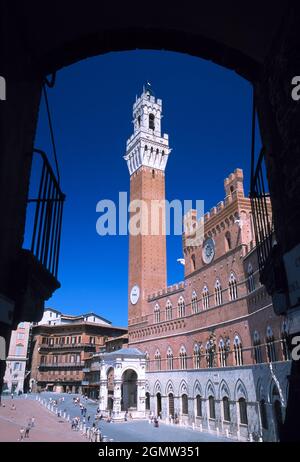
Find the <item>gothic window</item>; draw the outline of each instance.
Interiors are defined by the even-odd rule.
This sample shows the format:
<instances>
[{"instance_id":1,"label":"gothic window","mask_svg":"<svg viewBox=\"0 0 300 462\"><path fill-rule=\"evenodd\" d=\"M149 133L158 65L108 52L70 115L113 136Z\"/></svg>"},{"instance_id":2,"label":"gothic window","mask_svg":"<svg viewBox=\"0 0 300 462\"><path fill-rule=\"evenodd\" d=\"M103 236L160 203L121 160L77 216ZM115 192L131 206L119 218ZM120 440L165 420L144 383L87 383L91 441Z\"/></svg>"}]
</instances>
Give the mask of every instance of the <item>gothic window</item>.
<instances>
[{"instance_id":1,"label":"gothic window","mask_svg":"<svg viewBox=\"0 0 300 462\"><path fill-rule=\"evenodd\" d=\"M232 246L231 241L231 236L229 231L227 231L225 235L225 250L227 253L230 249L231 251Z\"/></svg>"},{"instance_id":2,"label":"gothic window","mask_svg":"<svg viewBox=\"0 0 300 462\"><path fill-rule=\"evenodd\" d=\"M155 354L155 360L156 370L159 371L161 370L161 357L160 352L158 349Z\"/></svg>"},{"instance_id":3,"label":"gothic window","mask_svg":"<svg viewBox=\"0 0 300 462\"><path fill-rule=\"evenodd\" d=\"M210 368L214 367L215 365L215 349L214 344L212 341L208 341L206 344L206 355L207 367Z\"/></svg>"},{"instance_id":4,"label":"gothic window","mask_svg":"<svg viewBox=\"0 0 300 462\"><path fill-rule=\"evenodd\" d=\"M192 304L191 302L192 308L192 313L195 314L199 312L199 308L197 295L195 291L193 291L192 298Z\"/></svg>"},{"instance_id":5,"label":"gothic window","mask_svg":"<svg viewBox=\"0 0 300 462\"><path fill-rule=\"evenodd\" d=\"M285 323L284 321L282 326L281 333L281 345L282 353L284 360L290 360L290 353L288 347L288 341L287 343L288 337L288 333L286 321Z\"/></svg>"},{"instance_id":6,"label":"gothic window","mask_svg":"<svg viewBox=\"0 0 300 462\"><path fill-rule=\"evenodd\" d=\"M138 127L140 127L141 123L141 116L139 115L137 119L138 121Z\"/></svg>"},{"instance_id":7,"label":"gothic window","mask_svg":"<svg viewBox=\"0 0 300 462\"><path fill-rule=\"evenodd\" d=\"M223 400L223 409L224 421L230 422L231 420L230 413L230 409L229 398L226 396L224 396L222 402Z\"/></svg>"},{"instance_id":8,"label":"gothic window","mask_svg":"<svg viewBox=\"0 0 300 462\"><path fill-rule=\"evenodd\" d=\"M166 306L166 319L167 321L172 320L172 306L170 301L168 299Z\"/></svg>"},{"instance_id":9,"label":"gothic window","mask_svg":"<svg viewBox=\"0 0 300 462\"><path fill-rule=\"evenodd\" d=\"M167 369L169 370L173 370L173 353L171 348L169 347L167 351Z\"/></svg>"},{"instance_id":10,"label":"gothic window","mask_svg":"<svg viewBox=\"0 0 300 462\"><path fill-rule=\"evenodd\" d=\"M228 344L226 344L222 338L221 338L219 342L219 357L220 367L226 367L227 365L227 352Z\"/></svg>"},{"instance_id":11,"label":"gothic window","mask_svg":"<svg viewBox=\"0 0 300 462\"><path fill-rule=\"evenodd\" d=\"M191 267L192 271L195 271L196 269L196 261L195 254L192 254L191 259Z\"/></svg>"},{"instance_id":12,"label":"gothic window","mask_svg":"<svg viewBox=\"0 0 300 462\"><path fill-rule=\"evenodd\" d=\"M202 301L203 309L208 309L209 307L209 292L207 286L204 286L202 293Z\"/></svg>"},{"instance_id":13,"label":"gothic window","mask_svg":"<svg viewBox=\"0 0 300 462\"><path fill-rule=\"evenodd\" d=\"M229 296L230 300L236 300L238 296L237 291L237 282L234 273L231 272L229 280Z\"/></svg>"},{"instance_id":14,"label":"gothic window","mask_svg":"<svg viewBox=\"0 0 300 462\"><path fill-rule=\"evenodd\" d=\"M254 291L255 289L255 281L253 269L251 263L249 263L248 268L248 289L249 293Z\"/></svg>"},{"instance_id":15,"label":"gothic window","mask_svg":"<svg viewBox=\"0 0 300 462\"><path fill-rule=\"evenodd\" d=\"M197 395L196 398L196 416L198 417L202 417L202 400L200 395Z\"/></svg>"},{"instance_id":16,"label":"gothic window","mask_svg":"<svg viewBox=\"0 0 300 462\"><path fill-rule=\"evenodd\" d=\"M209 399L209 418L211 419L215 419L216 416L215 411L215 400L214 396L210 395L212 396L209 396L208 401Z\"/></svg>"},{"instance_id":17,"label":"gothic window","mask_svg":"<svg viewBox=\"0 0 300 462\"><path fill-rule=\"evenodd\" d=\"M269 362L272 362L277 361L276 349L274 336L273 333L273 332L270 326L268 326L267 329L266 337L266 341L267 357Z\"/></svg>"},{"instance_id":18,"label":"gothic window","mask_svg":"<svg viewBox=\"0 0 300 462\"><path fill-rule=\"evenodd\" d=\"M185 315L185 303L183 297L180 297L178 301L178 317L184 317Z\"/></svg>"},{"instance_id":19,"label":"gothic window","mask_svg":"<svg viewBox=\"0 0 300 462\"><path fill-rule=\"evenodd\" d=\"M222 304L222 290L221 285L219 280L217 280L215 284L215 305L218 306Z\"/></svg>"},{"instance_id":20,"label":"gothic window","mask_svg":"<svg viewBox=\"0 0 300 462\"><path fill-rule=\"evenodd\" d=\"M257 331L255 331L254 334L253 338L254 352L254 358L256 363L263 363L262 358L261 343L259 335Z\"/></svg>"},{"instance_id":21,"label":"gothic window","mask_svg":"<svg viewBox=\"0 0 300 462\"><path fill-rule=\"evenodd\" d=\"M151 393L147 392L145 394L145 406L146 410L150 410L150 394Z\"/></svg>"},{"instance_id":22,"label":"gothic window","mask_svg":"<svg viewBox=\"0 0 300 462\"><path fill-rule=\"evenodd\" d=\"M150 361L149 354L147 351L145 354L145 361L146 371L149 371L150 369Z\"/></svg>"},{"instance_id":23,"label":"gothic window","mask_svg":"<svg viewBox=\"0 0 300 462\"><path fill-rule=\"evenodd\" d=\"M247 404L245 398L240 398L238 401L239 407L240 423L243 424L247 425L248 424L247 409Z\"/></svg>"},{"instance_id":24,"label":"gothic window","mask_svg":"<svg viewBox=\"0 0 300 462\"><path fill-rule=\"evenodd\" d=\"M149 129L150 129L154 130L155 128L155 122L154 124L155 118L154 114L150 113L152 114L149 114Z\"/></svg>"},{"instance_id":25,"label":"gothic window","mask_svg":"<svg viewBox=\"0 0 300 462\"><path fill-rule=\"evenodd\" d=\"M185 394L183 394L181 398L182 404L182 413L183 415L187 415L188 413L188 396Z\"/></svg>"},{"instance_id":26,"label":"gothic window","mask_svg":"<svg viewBox=\"0 0 300 462\"><path fill-rule=\"evenodd\" d=\"M243 357L242 344L240 339L238 335L236 335L234 339L234 346L233 344L234 354L235 364L239 366L242 365L243 365Z\"/></svg>"},{"instance_id":27,"label":"gothic window","mask_svg":"<svg viewBox=\"0 0 300 462\"><path fill-rule=\"evenodd\" d=\"M201 348L199 344L197 343L195 343L193 351L193 357L194 369L198 369L200 368L201 358Z\"/></svg>"},{"instance_id":28,"label":"gothic window","mask_svg":"<svg viewBox=\"0 0 300 462\"><path fill-rule=\"evenodd\" d=\"M261 417L262 427L267 430L268 428L268 421L267 417L266 404L265 400L262 399L259 404L260 406L260 413Z\"/></svg>"},{"instance_id":29,"label":"gothic window","mask_svg":"<svg viewBox=\"0 0 300 462\"><path fill-rule=\"evenodd\" d=\"M180 361L180 369L187 369L187 355L186 350L184 346L183 345L180 349L179 357Z\"/></svg>"},{"instance_id":30,"label":"gothic window","mask_svg":"<svg viewBox=\"0 0 300 462\"><path fill-rule=\"evenodd\" d=\"M160 308L158 304L156 304L154 310L154 321L155 323L159 323L160 321Z\"/></svg>"}]
</instances>

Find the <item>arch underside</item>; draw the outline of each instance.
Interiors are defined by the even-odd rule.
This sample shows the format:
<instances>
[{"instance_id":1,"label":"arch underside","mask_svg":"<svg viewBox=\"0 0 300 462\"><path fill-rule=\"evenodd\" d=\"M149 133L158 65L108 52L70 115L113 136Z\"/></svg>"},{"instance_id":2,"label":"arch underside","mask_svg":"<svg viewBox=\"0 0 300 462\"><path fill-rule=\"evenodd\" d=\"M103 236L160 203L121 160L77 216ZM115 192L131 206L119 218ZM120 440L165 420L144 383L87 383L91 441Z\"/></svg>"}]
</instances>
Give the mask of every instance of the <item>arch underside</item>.
<instances>
[{"instance_id":1,"label":"arch underside","mask_svg":"<svg viewBox=\"0 0 300 462\"><path fill-rule=\"evenodd\" d=\"M236 0L208 2L191 1L184 7L174 5L172 1L159 2L153 1L147 15L137 2L109 2L103 7L102 2L90 1L71 5L54 0L46 11L39 3L32 0L18 4L18 14L15 13L13 2L9 2L6 8L9 15L15 16L20 30L26 36L25 45L32 58L32 65L44 74L48 74L85 58L113 51L121 51L139 49L166 50L180 52L210 60L227 68L232 69L249 80L254 80L258 77L261 65L266 57L281 22L281 18L284 11L284 5L268 5L256 0L240 2Z\"/></svg>"}]
</instances>

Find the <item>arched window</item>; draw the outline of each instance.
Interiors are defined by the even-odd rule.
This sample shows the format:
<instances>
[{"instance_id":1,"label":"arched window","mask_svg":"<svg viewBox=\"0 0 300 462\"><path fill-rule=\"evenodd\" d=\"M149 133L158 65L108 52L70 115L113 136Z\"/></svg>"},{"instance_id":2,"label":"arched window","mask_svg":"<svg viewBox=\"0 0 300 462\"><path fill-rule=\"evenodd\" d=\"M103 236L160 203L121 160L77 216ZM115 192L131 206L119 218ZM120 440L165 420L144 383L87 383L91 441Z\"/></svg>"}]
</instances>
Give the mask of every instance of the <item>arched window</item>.
<instances>
[{"instance_id":1,"label":"arched window","mask_svg":"<svg viewBox=\"0 0 300 462\"><path fill-rule=\"evenodd\" d=\"M231 250L232 246L231 240L231 236L229 231L227 231L225 235L225 252L229 252L227 251Z\"/></svg>"},{"instance_id":2,"label":"arched window","mask_svg":"<svg viewBox=\"0 0 300 462\"><path fill-rule=\"evenodd\" d=\"M184 346L183 345L180 349L179 357L180 361L180 369L187 369L187 355L186 350Z\"/></svg>"},{"instance_id":3,"label":"arched window","mask_svg":"<svg viewBox=\"0 0 300 462\"><path fill-rule=\"evenodd\" d=\"M172 305L170 301L168 299L166 306L166 318L167 322L168 320L172 320Z\"/></svg>"},{"instance_id":4,"label":"arched window","mask_svg":"<svg viewBox=\"0 0 300 462\"><path fill-rule=\"evenodd\" d=\"M259 404L260 406L260 411L262 426L264 429L268 429L268 421L267 417L266 404L265 400L262 399Z\"/></svg>"},{"instance_id":5,"label":"arched window","mask_svg":"<svg viewBox=\"0 0 300 462\"><path fill-rule=\"evenodd\" d=\"M215 347L213 343L214 342L208 341L206 344L206 355L207 367L210 368L215 367Z\"/></svg>"},{"instance_id":6,"label":"arched window","mask_svg":"<svg viewBox=\"0 0 300 462\"><path fill-rule=\"evenodd\" d=\"M243 397L238 400L239 408L240 423L243 424L247 425L248 424L247 409L247 404L245 398L244 399Z\"/></svg>"},{"instance_id":7,"label":"arched window","mask_svg":"<svg viewBox=\"0 0 300 462\"><path fill-rule=\"evenodd\" d=\"M195 314L199 312L199 310L197 294L194 290L192 296L192 304L191 302L192 308L192 313Z\"/></svg>"},{"instance_id":8,"label":"arched window","mask_svg":"<svg viewBox=\"0 0 300 462\"><path fill-rule=\"evenodd\" d=\"M255 331L253 336L254 354L254 358L256 363L263 363L262 358L261 343L259 335L257 331Z\"/></svg>"},{"instance_id":9,"label":"arched window","mask_svg":"<svg viewBox=\"0 0 300 462\"><path fill-rule=\"evenodd\" d=\"M222 401L223 403L223 411L224 421L230 422L231 421L230 412L230 407L229 400L227 396L225 396Z\"/></svg>"},{"instance_id":10,"label":"arched window","mask_svg":"<svg viewBox=\"0 0 300 462\"><path fill-rule=\"evenodd\" d=\"M255 289L255 281L253 268L251 264L252 263L249 263L247 273L248 271L248 289L249 293L253 292Z\"/></svg>"},{"instance_id":11,"label":"arched window","mask_svg":"<svg viewBox=\"0 0 300 462\"><path fill-rule=\"evenodd\" d=\"M178 317L184 317L185 315L185 303L183 297L180 297L178 301Z\"/></svg>"},{"instance_id":12,"label":"arched window","mask_svg":"<svg viewBox=\"0 0 300 462\"><path fill-rule=\"evenodd\" d=\"M286 322L283 322L281 332L281 345L282 353L284 360L290 360L290 352L288 346L288 331Z\"/></svg>"},{"instance_id":13,"label":"arched window","mask_svg":"<svg viewBox=\"0 0 300 462\"><path fill-rule=\"evenodd\" d=\"M212 396L209 396L208 401L209 399L209 418L211 419L215 419L216 414L215 413L215 400L214 396L210 395Z\"/></svg>"},{"instance_id":14,"label":"arched window","mask_svg":"<svg viewBox=\"0 0 300 462\"><path fill-rule=\"evenodd\" d=\"M215 305L218 306L222 304L222 290L221 285L219 280L217 280L215 284Z\"/></svg>"},{"instance_id":15,"label":"arched window","mask_svg":"<svg viewBox=\"0 0 300 462\"><path fill-rule=\"evenodd\" d=\"M208 309L209 307L209 294L208 287L206 286L204 286L202 293L202 303L203 309Z\"/></svg>"},{"instance_id":16,"label":"arched window","mask_svg":"<svg viewBox=\"0 0 300 462\"><path fill-rule=\"evenodd\" d=\"M167 351L167 369L169 370L173 370L173 353L171 348L169 347Z\"/></svg>"},{"instance_id":17,"label":"arched window","mask_svg":"<svg viewBox=\"0 0 300 462\"><path fill-rule=\"evenodd\" d=\"M197 395L196 398L196 417L202 417L202 400L200 395Z\"/></svg>"},{"instance_id":18,"label":"arched window","mask_svg":"<svg viewBox=\"0 0 300 462\"><path fill-rule=\"evenodd\" d=\"M196 269L196 261L195 254L192 254L191 259L191 267L192 271L195 271Z\"/></svg>"},{"instance_id":19,"label":"arched window","mask_svg":"<svg viewBox=\"0 0 300 462\"><path fill-rule=\"evenodd\" d=\"M266 337L266 341L267 357L269 362L272 362L277 361L276 352L275 341L272 329L269 325L267 328Z\"/></svg>"},{"instance_id":20,"label":"arched window","mask_svg":"<svg viewBox=\"0 0 300 462\"><path fill-rule=\"evenodd\" d=\"M145 406L146 410L150 410L150 393L148 392L146 392L145 397Z\"/></svg>"},{"instance_id":21,"label":"arched window","mask_svg":"<svg viewBox=\"0 0 300 462\"><path fill-rule=\"evenodd\" d=\"M158 349L155 354L155 360L156 370L160 371L161 369L161 357L160 352Z\"/></svg>"},{"instance_id":22,"label":"arched window","mask_svg":"<svg viewBox=\"0 0 300 462\"><path fill-rule=\"evenodd\" d=\"M160 308L158 304L156 304L154 310L154 321L155 323L159 323L160 321Z\"/></svg>"},{"instance_id":23,"label":"arched window","mask_svg":"<svg viewBox=\"0 0 300 462\"><path fill-rule=\"evenodd\" d=\"M188 396L185 394L183 394L181 398L182 404L182 414L184 415L188 415Z\"/></svg>"},{"instance_id":24,"label":"arched window","mask_svg":"<svg viewBox=\"0 0 300 462\"><path fill-rule=\"evenodd\" d=\"M229 296L230 300L236 300L238 296L237 289L237 283L235 275L231 272L229 280Z\"/></svg>"},{"instance_id":25,"label":"arched window","mask_svg":"<svg viewBox=\"0 0 300 462\"><path fill-rule=\"evenodd\" d=\"M242 344L240 339L238 335L236 335L234 339L234 346L233 344L234 350L234 354L235 364L238 365L243 365L243 359Z\"/></svg>"},{"instance_id":26,"label":"arched window","mask_svg":"<svg viewBox=\"0 0 300 462\"><path fill-rule=\"evenodd\" d=\"M220 367L226 367L227 365L227 361L228 349L229 345L227 340L226 344L222 338L221 338L219 342L219 359Z\"/></svg>"},{"instance_id":27,"label":"arched window","mask_svg":"<svg viewBox=\"0 0 300 462\"><path fill-rule=\"evenodd\" d=\"M193 362L195 370L200 368L201 358L201 349L199 344L197 343L195 343L193 353Z\"/></svg>"},{"instance_id":28,"label":"arched window","mask_svg":"<svg viewBox=\"0 0 300 462\"><path fill-rule=\"evenodd\" d=\"M141 123L141 116L139 115L137 119L138 123L138 127L140 127Z\"/></svg>"},{"instance_id":29,"label":"arched window","mask_svg":"<svg viewBox=\"0 0 300 462\"><path fill-rule=\"evenodd\" d=\"M155 118L154 114L150 113L149 116L149 129L150 129L154 130L155 128Z\"/></svg>"},{"instance_id":30,"label":"arched window","mask_svg":"<svg viewBox=\"0 0 300 462\"><path fill-rule=\"evenodd\" d=\"M149 353L147 352L145 352L145 363L146 371L149 371L150 369L150 362Z\"/></svg>"}]
</instances>

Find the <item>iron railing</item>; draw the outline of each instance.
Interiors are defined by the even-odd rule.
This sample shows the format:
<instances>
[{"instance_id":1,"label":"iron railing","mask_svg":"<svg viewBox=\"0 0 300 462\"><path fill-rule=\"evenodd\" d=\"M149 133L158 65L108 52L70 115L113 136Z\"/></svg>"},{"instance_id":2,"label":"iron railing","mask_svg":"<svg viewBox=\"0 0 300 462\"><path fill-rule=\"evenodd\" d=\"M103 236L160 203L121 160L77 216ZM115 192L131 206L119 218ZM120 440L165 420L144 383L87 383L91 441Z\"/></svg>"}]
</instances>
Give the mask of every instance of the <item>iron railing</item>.
<instances>
[{"instance_id":1,"label":"iron railing","mask_svg":"<svg viewBox=\"0 0 300 462\"><path fill-rule=\"evenodd\" d=\"M261 274L272 251L274 235L274 230L272 218L270 196L265 187L266 180L264 160L265 152L264 146L261 150L255 169L253 165L252 172L250 195L252 212L255 235L259 268L260 274Z\"/></svg>"},{"instance_id":2,"label":"iron railing","mask_svg":"<svg viewBox=\"0 0 300 462\"><path fill-rule=\"evenodd\" d=\"M38 149L34 149L34 153L38 154L42 160L42 171L39 185L38 198L28 200L29 203L36 203L32 238L31 245L31 251L41 264L49 271L51 275L57 278L60 247L62 223L63 207L65 199L65 194L63 194L53 171L45 153Z\"/></svg>"}]
</instances>

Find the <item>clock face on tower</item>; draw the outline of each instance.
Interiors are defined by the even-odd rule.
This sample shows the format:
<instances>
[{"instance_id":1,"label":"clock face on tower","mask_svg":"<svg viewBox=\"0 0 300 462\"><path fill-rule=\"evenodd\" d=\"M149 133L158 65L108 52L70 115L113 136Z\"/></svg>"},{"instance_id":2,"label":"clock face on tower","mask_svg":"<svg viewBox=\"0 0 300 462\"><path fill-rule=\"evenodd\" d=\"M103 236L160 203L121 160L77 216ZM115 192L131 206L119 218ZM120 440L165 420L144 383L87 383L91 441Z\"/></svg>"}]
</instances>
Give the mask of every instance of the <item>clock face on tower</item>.
<instances>
[{"instance_id":1,"label":"clock face on tower","mask_svg":"<svg viewBox=\"0 0 300 462\"><path fill-rule=\"evenodd\" d=\"M211 263L214 257L215 253L215 244L213 240L214 239L208 238L204 243L203 245L202 254L203 261L207 264Z\"/></svg>"},{"instance_id":2,"label":"clock face on tower","mask_svg":"<svg viewBox=\"0 0 300 462\"><path fill-rule=\"evenodd\" d=\"M131 304L135 305L138 302L140 294L140 290L138 285L134 285L131 290L130 294L130 298Z\"/></svg>"}]
</instances>

